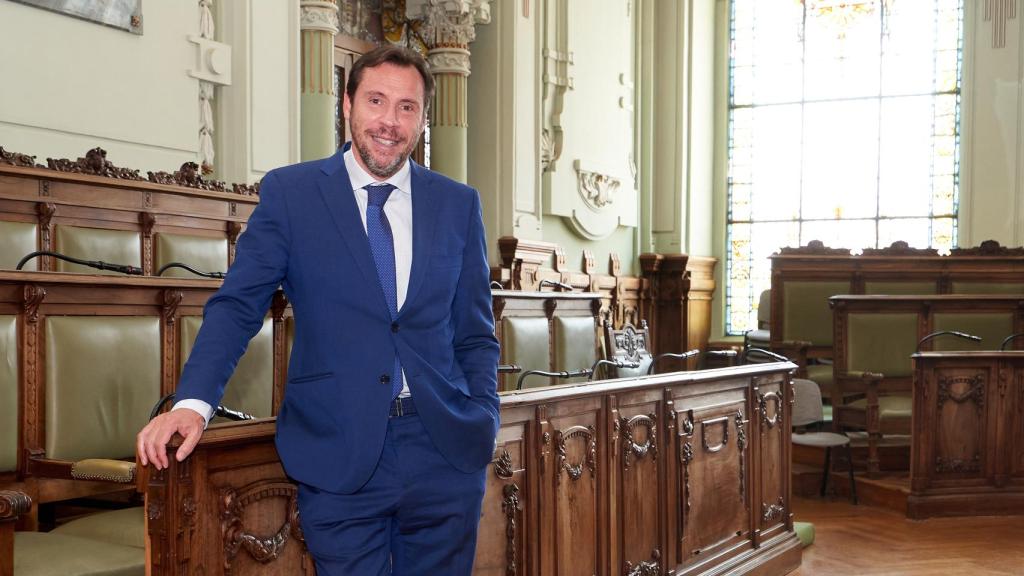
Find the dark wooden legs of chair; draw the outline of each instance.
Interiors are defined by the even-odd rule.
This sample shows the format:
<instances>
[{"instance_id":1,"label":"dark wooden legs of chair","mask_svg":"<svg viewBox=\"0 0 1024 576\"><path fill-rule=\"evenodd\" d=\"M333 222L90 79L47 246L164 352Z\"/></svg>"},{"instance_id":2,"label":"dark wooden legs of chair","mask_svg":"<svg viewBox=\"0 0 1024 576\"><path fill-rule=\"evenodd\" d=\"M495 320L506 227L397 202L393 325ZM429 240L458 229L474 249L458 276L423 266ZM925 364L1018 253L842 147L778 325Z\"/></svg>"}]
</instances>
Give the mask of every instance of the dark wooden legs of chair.
<instances>
[{"instance_id":1,"label":"dark wooden legs of chair","mask_svg":"<svg viewBox=\"0 0 1024 576\"><path fill-rule=\"evenodd\" d=\"M852 458L852 450L849 442L845 446L848 470L852 503L858 505ZM826 494L831 465L831 447L826 447L824 465L822 475L822 481L819 495L823 498Z\"/></svg>"}]
</instances>

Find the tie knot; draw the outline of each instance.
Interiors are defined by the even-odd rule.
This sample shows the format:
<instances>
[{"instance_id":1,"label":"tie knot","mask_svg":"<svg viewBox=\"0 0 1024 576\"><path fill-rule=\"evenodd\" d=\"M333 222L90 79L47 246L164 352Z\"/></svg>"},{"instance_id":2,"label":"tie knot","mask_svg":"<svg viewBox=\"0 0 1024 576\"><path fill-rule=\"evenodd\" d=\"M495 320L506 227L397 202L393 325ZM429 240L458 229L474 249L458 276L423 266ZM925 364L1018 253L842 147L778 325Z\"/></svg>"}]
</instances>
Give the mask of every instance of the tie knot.
<instances>
[{"instance_id":1,"label":"tie knot","mask_svg":"<svg viewBox=\"0 0 1024 576\"><path fill-rule=\"evenodd\" d=\"M382 207L392 192L396 188L394 185L387 183L381 184L366 185L364 189L368 192L368 203L373 206Z\"/></svg>"}]
</instances>

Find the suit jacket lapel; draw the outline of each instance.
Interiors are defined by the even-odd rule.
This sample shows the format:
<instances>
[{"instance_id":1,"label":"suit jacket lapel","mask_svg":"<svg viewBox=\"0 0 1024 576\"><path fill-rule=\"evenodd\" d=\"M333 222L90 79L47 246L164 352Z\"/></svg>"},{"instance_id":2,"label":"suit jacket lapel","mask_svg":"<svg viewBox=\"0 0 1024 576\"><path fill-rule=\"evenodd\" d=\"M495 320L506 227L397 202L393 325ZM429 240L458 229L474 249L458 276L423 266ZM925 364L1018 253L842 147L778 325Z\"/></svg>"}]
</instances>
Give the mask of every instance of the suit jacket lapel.
<instances>
[{"instance_id":1,"label":"suit jacket lapel","mask_svg":"<svg viewBox=\"0 0 1024 576\"><path fill-rule=\"evenodd\" d=\"M434 235L436 229L437 209L440 203L435 194L441 193L433 187L433 179L428 171L417 164L410 161L411 169L413 221L413 251L409 282L403 307L399 312L400 315L414 300L422 283L429 264L431 246L433 245Z\"/></svg>"},{"instance_id":2,"label":"suit jacket lapel","mask_svg":"<svg viewBox=\"0 0 1024 576\"><path fill-rule=\"evenodd\" d=\"M368 237L365 231L348 174L344 164L343 149L324 162L321 169L324 173L318 180L318 188L337 228L366 282L377 287L376 293L380 296L380 304L390 317L388 307L371 254Z\"/></svg>"}]
</instances>

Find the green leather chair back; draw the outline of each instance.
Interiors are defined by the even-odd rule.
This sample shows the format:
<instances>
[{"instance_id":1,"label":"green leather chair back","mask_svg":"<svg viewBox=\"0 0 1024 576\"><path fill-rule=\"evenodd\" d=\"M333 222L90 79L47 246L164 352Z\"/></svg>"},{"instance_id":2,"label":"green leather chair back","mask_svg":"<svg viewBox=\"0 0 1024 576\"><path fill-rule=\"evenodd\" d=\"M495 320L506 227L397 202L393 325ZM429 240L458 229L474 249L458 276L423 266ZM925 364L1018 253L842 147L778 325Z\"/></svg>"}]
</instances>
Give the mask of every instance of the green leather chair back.
<instances>
[{"instance_id":1,"label":"green leather chair back","mask_svg":"<svg viewBox=\"0 0 1024 576\"><path fill-rule=\"evenodd\" d=\"M251 339L245 353L239 361L233 375L227 385L221 404L228 408L248 413L257 417L266 417L271 416L273 388L273 320L266 318L259 332ZM181 361L183 366L191 351L202 322L202 317L189 316L181 318Z\"/></svg>"},{"instance_id":2,"label":"green leather chair back","mask_svg":"<svg viewBox=\"0 0 1024 576\"><path fill-rule=\"evenodd\" d=\"M950 336L941 336L932 340L933 350L944 351L998 350L1002 339L1013 333L1013 314L1009 312L992 313L934 313L933 318L933 330L954 330L964 332L982 337L982 342L974 342Z\"/></svg>"},{"instance_id":3,"label":"green leather chair back","mask_svg":"<svg viewBox=\"0 0 1024 576\"><path fill-rule=\"evenodd\" d=\"M0 472L15 471L17 464L18 442L18 371L17 328L16 315L0 315Z\"/></svg>"},{"instance_id":4,"label":"green leather chair back","mask_svg":"<svg viewBox=\"0 0 1024 576\"><path fill-rule=\"evenodd\" d=\"M594 318L590 316L582 317L564 317L554 316L554 328L555 348L554 353L555 371L572 371L582 369L589 369L597 359L597 351L596 328ZM560 380L559 384L564 383L586 381L586 377L564 380Z\"/></svg>"},{"instance_id":5,"label":"green leather chair back","mask_svg":"<svg viewBox=\"0 0 1024 576\"><path fill-rule=\"evenodd\" d=\"M867 281L865 284L865 294L872 295L923 295L938 294L937 283L933 281L912 282L890 281Z\"/></svg>"},{"instance_id":6,"label":"green leather chair back","mask_svg":"<svg viewBox=\"0 0 1024 576\"><path fill-rule=\"evenodd\" d=\"M783 330L782 341L808 341L815 345L822 346L831 345L833 340L832 312L828 300L831 296L852 293L849 282L788 281L784 283Z\"/></svg>"},{"instance_id":7,"label":"green leather chair back","mask_svg":"<svg viewBox=\"0 0 1024 576\"><path fill-rule=\"evenodd\" d=\"M911 355L915 352L918 339L917 325L918 315L913 313L849 313L847 321L847 370L851 372L878 372L887 377L911 376Z\"/></svg>"},{"instance_id":8,"label":"green leather chair back","mask_svg":"<svg viewBox=\"0 0 1024 576\"><path fill-rule=\"evenodd\" d=\"M161 367L161 341L159 317L48 316L46 320L45 402L46 422L45 452L48 458L71 460L90 458L124 458L135 454L135 435L146 424L150 410L160 397Z\"/></svg>"},{"instance_id":9,"label":"green leather chair back","mask_svg":"<svg viewBox=\"0 0 1024 576\"><path fill-rule=\"evenodd\" d=\"M976 282L968 282L954 281L952 285L952 293L957 294L1024 294L1024 283L1016 283Z\"/></svg>"},{"instance_id":10,"label":"green leather chair back","mask_svg":"<svg viewBox=\"0 0 1024 576\"><path fill-rule=\"evenodd\" d=\"M100 260L106 262L141 267L141 238L138 232L88 228L58 225L55 229L56 243L56 250L66 255L87 260ZM57 272L77 272L82 273L120 275L118 272L99 270L57 259Z\"/></svg>"},{"instance_id":11,"label":"green leather chair back","mask_svg":"<svg viewBox=\"0 0 1024 576\"><path fill-rule=\"evenodd\" d=\"M29 253L37 250L37 225L33 223L0 221L0 269L14 269L21 258ZM25 264L24 270L38 270L38 259L33 259Z\"/></svg>"},{"instance_id":12,"label":"green leather chair back","mask_svg":"<svg viewBox=\"0 0 1024 576\"><path fill-rule=\"evenodd\" d=\"M533 369L551 370L549 351L551 342L547 317L506 317L502 319L501 364L517 364L525 371ZM550 380L536 375L525 379L523 384L524 388L543 386L550 384ZM519 375L513 374L505 376L504 390L514 390Z\"/></svg>"},{"instance_id":13,"label":"green leather chair back","mask_svg":"<svg viewBox=\"0 0 1024 576\"><path fill-rule=\"evenodd\" d=\"M228 246L226 238L215 238L161 233L154 236L154 273L165 265L172 262L178 262L204 272L226 272L228 267ZM167 277L181 277L196 278L197 276L181 268L169 268L161 275Z\"/></svg>"}]
</instances>

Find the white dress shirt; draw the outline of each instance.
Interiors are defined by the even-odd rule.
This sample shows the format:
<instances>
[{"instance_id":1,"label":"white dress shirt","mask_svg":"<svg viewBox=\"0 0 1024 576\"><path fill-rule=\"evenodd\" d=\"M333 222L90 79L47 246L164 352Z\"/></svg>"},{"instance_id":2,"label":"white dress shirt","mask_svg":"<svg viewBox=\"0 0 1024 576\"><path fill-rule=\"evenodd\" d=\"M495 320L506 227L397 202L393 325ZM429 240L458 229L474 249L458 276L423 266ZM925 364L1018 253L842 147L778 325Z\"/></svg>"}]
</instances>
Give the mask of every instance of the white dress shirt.
<instances>
[{"instance_id":1,"label":"white dress shirt","mask_svg":"<svg viewBox=\"0 0 1024 576\"><path fill-rule=\"evenodd\" d=\"M396 280L396 299L397 307L400 311L406 299L412 260L412 222L411 173L410 162L406 161L399 171L384 181L377 180L362 168L356 160L351 147L344 153L343 157L365 232L366 232L366 211L368 200L367 185L387 183L396 186L384 204L384 211L391 227L394 244ZM192 409L202 415L208 424L213 415L214 409L204 401L197 399L184 399L175 403L173 410L184 408ZM410 396L408 383L403 369L403 387L398 396Z\"/></svg>"}]
</instances>

